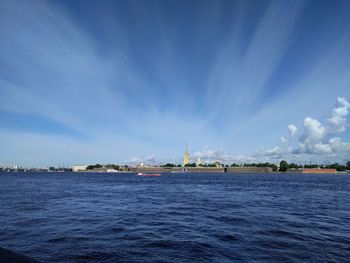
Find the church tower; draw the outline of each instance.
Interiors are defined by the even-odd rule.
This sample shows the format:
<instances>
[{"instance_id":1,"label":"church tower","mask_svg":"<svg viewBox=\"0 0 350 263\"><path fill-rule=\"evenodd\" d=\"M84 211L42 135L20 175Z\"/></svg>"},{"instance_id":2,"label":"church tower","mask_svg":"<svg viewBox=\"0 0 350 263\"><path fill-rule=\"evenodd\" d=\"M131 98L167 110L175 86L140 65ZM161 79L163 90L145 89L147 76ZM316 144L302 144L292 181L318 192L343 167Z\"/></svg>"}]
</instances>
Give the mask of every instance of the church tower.
<instances>
[{"instance_id":1,"label":"church tower","mask_svg":"<svg viewBox=\"0 0 350 263\"><path fill-rule=\"evenodd\" d=\"M186 148L183 161L183 166L185 166L185 165L190 163L190 158L187 145L186 143Z\"/></svg>"}]
</instances>

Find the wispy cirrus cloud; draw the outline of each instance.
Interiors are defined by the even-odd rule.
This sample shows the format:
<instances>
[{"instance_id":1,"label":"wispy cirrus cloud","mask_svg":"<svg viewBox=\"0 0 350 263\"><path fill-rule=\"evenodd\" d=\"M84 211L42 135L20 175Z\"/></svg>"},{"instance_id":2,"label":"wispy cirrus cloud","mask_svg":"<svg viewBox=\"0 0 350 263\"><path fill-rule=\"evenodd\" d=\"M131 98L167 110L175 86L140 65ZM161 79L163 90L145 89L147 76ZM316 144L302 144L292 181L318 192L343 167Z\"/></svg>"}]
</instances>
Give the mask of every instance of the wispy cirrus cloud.
<instances>
[{"instance_id":1,"label":"wispy cirrus cloud","mask_svg":"<svg viewBox=\"0 0 350 263\"><path fill-rule=\"evenodd\" d=\"M296 25L305 5L304 1L297 1L289 2L286 7L286 2L280 1L272 1L260 15L256 25L253 29L253 33L247 47L243 48L238 35L232 33L232 40L227 43L227 46L222 48L214 68L210 77L208 91L208 99L209 103L215 102L218 108L216 114L212 117L234 111L241 114L254 108L258 102L259 94L262 92L278 66L293 40L296 29ZM243 22L248 18L243 15L237 17L242 21L236 21L234 31L243 33L243 27L248 26Z\"/></svg>"}]
</instances>

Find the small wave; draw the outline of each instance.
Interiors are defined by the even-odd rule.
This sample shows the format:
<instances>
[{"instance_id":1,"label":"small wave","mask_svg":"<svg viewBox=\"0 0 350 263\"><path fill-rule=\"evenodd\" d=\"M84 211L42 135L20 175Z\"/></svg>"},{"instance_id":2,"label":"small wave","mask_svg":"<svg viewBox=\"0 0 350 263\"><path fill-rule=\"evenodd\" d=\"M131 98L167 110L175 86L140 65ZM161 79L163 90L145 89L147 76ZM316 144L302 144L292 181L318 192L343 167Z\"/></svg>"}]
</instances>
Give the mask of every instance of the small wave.
<instances>
[{"instance_id":1,"label":"small wave","mask_svg":"<svg viewBox=\"0 0 350 263\"><path fill-rule=\"evenodd\" d=\"M171 212L170 210L167 214L170 216L186 216L189 214L181 211L173 210Z\"/></svg>"},{"instance_id":2,"label":"small wave","mask_svg":"<svg viewBox=\"0 0 350 263\"><path fill-rule=\"evenodd\" d=\"M219 237L222 241L236 241L241 239L236 236L237 235L230 234L226 234Z\"/></svg>"},{"instance_id":3,"label":"small wave","mask_svg":"<svg viewBox=\"0 0 350 263\"><path fill-rule=\"evenodd\" d=\"M272 229L270 230L260 231L257 233L265 236L278 237L286 238L291 239L292 239L296 240L301 241L305 240L305 237L299 234L289 231L278 229Z\"/></svg>"},{"instance_id":4,"label":"small wave","mask_svg":"<svg viewBox=\"0 0 350 263\"><path fill-rule=\"evenodd\" d=\"M74 239L80 241L84 241L89 240L89 238L82 236L75 236Z\"/></svg>"},{"instance_id":5,"label":"small wave","mask_svg":"<svg viewBox=\"0 0 350 263\"><path fill-rule=\"evenodd\" d=\"M191 241L189 242L185 242L186 246L188 246L191 252L196 253L203 253L204 255L209 254L213 254L213 252L214 246L207 242Z\"/></svg>"},{"instance_id":6,"label":"small wave","mask_svg":"<svg viewBox=\"0 0 350 263\"><path fill-rule=\"evenodd\" d=\"M58 238L54 238L47 240L47 242L51 243L55 243L64 242L68 239L65 237L56 237Z\"/></svg>"},{"instance_id":7,"label":"small wave","mask_svg":"<svg viewBox=\"0 0 350 263\"><path fill-rule=\"evenodd\" d=\"M127 229L124 228L122 227L113 227L110 229L114 232L121 232Z\"/></svg>"},{"instance_id":8,"label":"small wave","mask_svg":"<svg viewBox=\"0 0 350 263\"><path fill-rule=\"evenodd\" d=\"M245 224L249 223L249 221L243 218L239 217L222 216L218 217L215 217L213 218L221 222L237 225L238 224Z\"/></svg>"},{"instance_id":9,"label":"small wave","mask_svg":"<svg viewBox=\"0 0 350 263\"><path fill-rule=\"evenodd\" d=\"M288 242L279 240L271 239L264 239L262 240L258 240L254 242L258 247L264 249L269 250L274 249L272 250L289 249L294 246L294 248L296 244L292 242Z\"/></svg>"},{"instance_id":10,"label":"small wave","mask_svg":"<svg viewBox=\"0 0 350 263\"><path fill-rule=\"evenodd\" d=\"M177 242L173 241L165 240L155 240L157 241L152 241L147 243L145 246L149 247L160 248L176 248L178 246Z\"/></svg>"},{"instance_id":11,"label":"small wave","mask_svg":"<svg viewBox=\"0 0 350 263\"><path fill-rule=\"evenodd\" d=\"M76 260L90 261L95 261L99 262L99 261L112 259L115 256L109 253L103 252L91 252L83 255L73 255L72 258Z\"/></svg>"}]
</instances>

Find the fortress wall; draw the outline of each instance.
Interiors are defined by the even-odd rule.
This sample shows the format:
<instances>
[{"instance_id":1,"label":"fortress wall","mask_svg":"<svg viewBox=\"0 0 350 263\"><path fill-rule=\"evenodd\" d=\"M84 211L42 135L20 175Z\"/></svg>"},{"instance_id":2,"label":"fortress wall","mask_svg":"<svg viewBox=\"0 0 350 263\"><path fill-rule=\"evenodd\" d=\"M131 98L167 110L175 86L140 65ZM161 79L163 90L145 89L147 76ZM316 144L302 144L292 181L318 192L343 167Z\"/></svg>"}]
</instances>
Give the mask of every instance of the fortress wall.
<instances>
[{"instance_id":1,"label":"fortress wall","mask_svg":"<svg viewBox=\"0 0 350 263\"><path fill-rule=\"evenodd\" d=\"M310 168L304 168L302 171L302 173L312 173L323 174L327 174L336 173L336 169L326 169Z\"/></svg>"},{"instance_id":2,"label":"fortress wall","mask_svg":"<svg viewBox=\"0 0 350 263\"><path fill-rule=\"evenodd\" d=\"M169 168L161 167L136 167L136 168L129 171L148 173L165 173L176 172L180 172L182 168L180 167Z\"/></svg>"},{"instance_id":3,"label":"fortress wall","mask_svg":"<svg viewBox=\"0 0 350 263\"><path fill-rule=\"evenodd\" d=\"M187 167L187 172L190 173L223 173L225 172L224 168L208 167Z\"/></svg>"},{"instance_id":4,"label":"fortress wall","mask_svg":"<svg viewBox=\"0 0 350 263\"><path fill-rule=\"evenodd\" d=\"M272 168L264 167L228 167L227 169L227 173L263 173L272 172Z\"/></svg>"}]
</instances>

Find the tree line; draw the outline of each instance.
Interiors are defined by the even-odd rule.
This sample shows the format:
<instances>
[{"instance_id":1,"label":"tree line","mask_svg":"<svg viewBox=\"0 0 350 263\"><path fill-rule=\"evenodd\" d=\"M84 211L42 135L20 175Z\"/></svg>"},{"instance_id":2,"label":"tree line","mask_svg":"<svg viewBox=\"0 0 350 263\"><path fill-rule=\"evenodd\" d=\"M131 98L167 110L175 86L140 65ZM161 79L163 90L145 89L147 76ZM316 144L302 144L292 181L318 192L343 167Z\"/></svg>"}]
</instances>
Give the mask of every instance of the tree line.
<instances>
[{"instance_id":1,"label":"tree line","mask_svg":"<svg viewBox=\"0 0 350 263\"><path fill-rule=\"evenodd\" d=\"M265 167L272 168L273 171L278 171L285 172L290 169L316 168L325 169L335 169L338 171L343 171L350 170L350 161L349 161L344 165L338 163L328 164L306 164L302 165L294 163L290 163L290 165L287 161L283 160L280 163L279 168L276 164L267 162L261 163L247 163L241 164L233 163L229 165L227 164L221 166L224 167ZM190 163L185 165L185 167L216 167L216 163L202 164ZM167 164L161 166L164 167L172 168L175 167L181 167L181 164L176 165L176 164L167 163Z\"/></svg>"},{"instance_id":2,"label":"tree line","mask_svg":"<svg viewBox=\"0 0 350 263\"><path fill-rule=\"evenodd\" d=\"M284 160L283 159L280 163L280 166L279 171L285 172L286 171L289 169L300 169L304 168L323 169L335 169L338 171L345 171L350 170L350 161L349 161L344 165L338 164L340 163L326 164L308 164L300 165L293 163L289 164Z\"/></svg>"},{"instance_id":3,"label":"tree line","mask_svg":"<svg viewBox=\"0 0 350 263\"><path fill-rule=\"evenodd\" d=\"M345 171L350 170L350 161L343 165L338 163L328 164L306 164L302 165L294 163L290 163L290 165L287 161L283 160L279 163L279 168L276 164L267 162L261 163L249 163L239 164L235 163L222 165L222 167L268 167L275 171L285 172L290 169L314 168L327 169L335 169L338 171ZM87 166L86 170L92 170L102 168L106 168L110 169L119 170L122 168L127 169L129 166L120 166L116 164L108 164L104 165L98 164L94 164L96 165L91 165ZM195 163L190 163L185 165L185 167L217 167L217 164L213 163L200 164L198 165ZM182 164L176 164L169 163L160 166L167 168L182 167Z\"/></svg>"}]
</instances>

